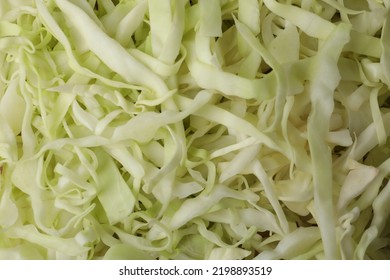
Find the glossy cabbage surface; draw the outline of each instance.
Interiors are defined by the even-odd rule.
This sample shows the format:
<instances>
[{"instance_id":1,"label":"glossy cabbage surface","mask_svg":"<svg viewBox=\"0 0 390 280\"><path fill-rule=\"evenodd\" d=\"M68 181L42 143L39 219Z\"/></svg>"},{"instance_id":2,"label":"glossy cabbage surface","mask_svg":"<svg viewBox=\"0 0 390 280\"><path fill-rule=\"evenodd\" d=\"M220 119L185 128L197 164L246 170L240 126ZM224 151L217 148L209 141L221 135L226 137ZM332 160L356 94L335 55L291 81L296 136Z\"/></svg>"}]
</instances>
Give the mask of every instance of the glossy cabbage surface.
<instances>
[{"instance_id":1,"label":"glossy cabbage surface","mask_svg":"<svg viewBox=\"0 0 390 280\"><path fill-rule=\"evenodd\" d=\"M0 259L390 259L390 254L390 141L390 21L388 0L112 0L0 0Z\"/></svg>"}]
</instances>

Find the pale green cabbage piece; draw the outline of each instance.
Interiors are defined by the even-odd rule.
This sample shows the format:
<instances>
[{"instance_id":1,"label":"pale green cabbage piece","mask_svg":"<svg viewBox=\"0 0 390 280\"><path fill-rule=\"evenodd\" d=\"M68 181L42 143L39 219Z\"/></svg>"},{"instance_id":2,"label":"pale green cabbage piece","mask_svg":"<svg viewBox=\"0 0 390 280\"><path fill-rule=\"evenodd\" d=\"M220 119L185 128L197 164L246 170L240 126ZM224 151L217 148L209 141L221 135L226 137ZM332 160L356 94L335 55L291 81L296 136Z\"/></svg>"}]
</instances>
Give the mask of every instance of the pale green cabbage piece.
<instances>
[{"instance_id":1,"label":"pale green cabbage piece","mask_svg":"<svg viewBox=\"0 0 390 280\"><path fill-rule=\"evenodd\" d=\"M0 259L390 259L390 140L390 45L389 0L321 0L315 1L255 0L1 0L0 5L0 229Z\"/></svg>"}]
</instances>

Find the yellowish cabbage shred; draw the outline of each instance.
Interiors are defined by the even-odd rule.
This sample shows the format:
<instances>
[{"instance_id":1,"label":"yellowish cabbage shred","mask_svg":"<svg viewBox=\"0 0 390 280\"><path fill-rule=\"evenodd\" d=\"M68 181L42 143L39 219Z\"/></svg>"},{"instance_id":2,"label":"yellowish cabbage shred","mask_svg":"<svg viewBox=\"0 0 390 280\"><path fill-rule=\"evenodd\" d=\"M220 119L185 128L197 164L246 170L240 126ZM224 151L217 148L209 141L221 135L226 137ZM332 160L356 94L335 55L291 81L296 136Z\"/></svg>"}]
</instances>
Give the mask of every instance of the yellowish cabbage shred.
<instances>
[{"instance_id":1,"label":"yellowish cabbage shred","mask_svg":"<svg viewBox=\"0 0 390 280\"><path fill-rule=\"evenodd\" d=\"M0 259L389 259L390 255L390 157L389 135L390 131L390 0L120 0L1 0L0 8Z\"/></svg>"}]
</instances>

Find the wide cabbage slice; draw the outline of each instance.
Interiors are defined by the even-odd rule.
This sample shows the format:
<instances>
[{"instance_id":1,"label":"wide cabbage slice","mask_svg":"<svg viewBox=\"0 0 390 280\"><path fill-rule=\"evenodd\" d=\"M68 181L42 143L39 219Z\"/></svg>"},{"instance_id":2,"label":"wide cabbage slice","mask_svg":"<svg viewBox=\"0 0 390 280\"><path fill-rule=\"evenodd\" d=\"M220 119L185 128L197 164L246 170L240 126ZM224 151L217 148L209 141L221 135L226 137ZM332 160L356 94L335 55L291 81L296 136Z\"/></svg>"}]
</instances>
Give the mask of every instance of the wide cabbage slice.
<instances>
[{"instance_id":1,"label":"wide cabbage slice","mask_svg":"<svg viewBox=\"0 0 390 280\"><path fill-rule=\"evenodd\" d=\"M262 0L1 0L0 8L0 259L390 259L390 139L390 1L362 0L324 0L312 1Z\"/></svg>"}]
</instances>

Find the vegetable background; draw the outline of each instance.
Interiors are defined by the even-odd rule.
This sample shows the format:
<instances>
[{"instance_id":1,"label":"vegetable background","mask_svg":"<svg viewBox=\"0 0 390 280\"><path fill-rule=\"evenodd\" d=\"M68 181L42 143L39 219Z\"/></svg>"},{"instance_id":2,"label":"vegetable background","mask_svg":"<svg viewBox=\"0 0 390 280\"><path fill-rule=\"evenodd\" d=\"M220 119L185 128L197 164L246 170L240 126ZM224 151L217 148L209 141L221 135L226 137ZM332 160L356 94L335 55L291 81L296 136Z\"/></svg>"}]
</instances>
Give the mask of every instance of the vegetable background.
<instances>
[{"instance_id":1,"label":"vegetable background","mask_svg":"<svg viewBox=\"0 0 390 280\"><path fill-rule=\"evenodd\" d=\"M390 0L121 0L0 0L0 259L390 259L390 183L390 149L388 137L390 133Z\"/></svg>"}]
</instances>

